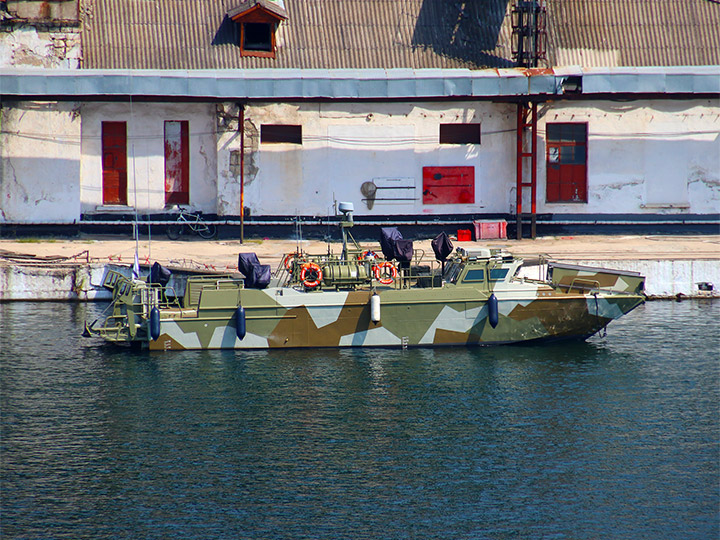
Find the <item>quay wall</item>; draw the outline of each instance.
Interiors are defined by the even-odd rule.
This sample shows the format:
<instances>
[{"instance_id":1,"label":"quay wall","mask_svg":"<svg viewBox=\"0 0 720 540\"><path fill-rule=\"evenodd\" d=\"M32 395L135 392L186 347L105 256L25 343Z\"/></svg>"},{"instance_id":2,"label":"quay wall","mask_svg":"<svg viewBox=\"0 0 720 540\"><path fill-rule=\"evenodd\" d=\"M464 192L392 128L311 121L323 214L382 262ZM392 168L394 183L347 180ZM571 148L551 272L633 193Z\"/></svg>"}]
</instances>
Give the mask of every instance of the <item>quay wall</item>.
<instances>
[{"instance_id":1,"label":"quay wall","mask_svg":"<svg viewBox=\"0 0 720 540\"><path fill-rule=\"evenodd\" d=\"M24 300L30 301L99 301L112 299L110 291L102 287L103 278L110 268L130 277L132 269L126 265L99 263L79 263L68 265L0 265L0 301ZM720 297L720 260L714 259L680 260L573 260L568 262L596 267L639 272L646 277L646 294L652 298L675 298L682 296L693 298ZM186 278L192 272L175 272L169 285L177 292L183 291ZM542 267L523 268L523 276L536 278L545 274ZM698 283L711 283L714 289L710 292L700 290ZM148 268L143 268L143 275L148 274Z\"/></svg>"}]
</instances>

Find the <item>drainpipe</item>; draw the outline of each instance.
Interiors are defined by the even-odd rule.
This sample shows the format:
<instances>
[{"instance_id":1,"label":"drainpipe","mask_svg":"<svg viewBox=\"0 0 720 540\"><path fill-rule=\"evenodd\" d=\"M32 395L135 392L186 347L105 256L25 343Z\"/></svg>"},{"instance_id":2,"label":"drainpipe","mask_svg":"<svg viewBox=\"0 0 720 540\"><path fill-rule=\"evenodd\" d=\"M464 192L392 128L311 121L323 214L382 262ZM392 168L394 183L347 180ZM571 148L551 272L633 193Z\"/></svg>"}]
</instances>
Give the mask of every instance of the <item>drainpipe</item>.
<instances>
[{"instance_id":1,"label":"drainpipe","mask_svg":"<svg viewBox=\"0 0 720 540\"><path fill-rule=\"evenodd\" d=\"M245 112L243 103L238 103L239 111L239 118L238 129L240 133L240 243L244 244L244 165L245 143L244 130Z\"/></svg>"}]
</instances>

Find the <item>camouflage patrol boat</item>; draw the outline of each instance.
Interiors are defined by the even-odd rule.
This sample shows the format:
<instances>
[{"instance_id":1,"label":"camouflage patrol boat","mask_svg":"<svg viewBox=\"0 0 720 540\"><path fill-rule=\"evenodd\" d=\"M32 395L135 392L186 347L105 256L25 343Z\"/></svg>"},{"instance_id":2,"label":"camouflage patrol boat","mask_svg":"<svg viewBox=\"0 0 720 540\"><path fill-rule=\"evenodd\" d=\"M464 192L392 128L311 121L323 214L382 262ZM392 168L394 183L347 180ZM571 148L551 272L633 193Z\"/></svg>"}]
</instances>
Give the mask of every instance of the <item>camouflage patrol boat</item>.
<instances>
[{"instance_id":1,"label":"camouflage patrol boat","mask_svg":"<svg viewBox=\"0 0 720 540\"><path fill-rule=\"evenodd\" d=\"M296 253L287 256L274 272L247 253L240 256L239 265L245 279L235 276L189 277L182 295L176 295L163 284L129 279L114 271L108 272L103 283L114 292L110 312L100 326L86 325L86 332L113 343L134 345L153 350L330 347L393 347L491 345L562 339L585 339L604 329L611 322L644 302L644 278L641 274L546 262L542 278L519 277L524 261L500 249L478 248L447 251L447 237L433 241L433 263L424 265L426 256L418 250L396 249L409 247L397 238L394 252L383 249L385 257L361 248L351 237L352 207L346 203L342 209L343 252L339 256Z\"/></svg>"}]
</instances>

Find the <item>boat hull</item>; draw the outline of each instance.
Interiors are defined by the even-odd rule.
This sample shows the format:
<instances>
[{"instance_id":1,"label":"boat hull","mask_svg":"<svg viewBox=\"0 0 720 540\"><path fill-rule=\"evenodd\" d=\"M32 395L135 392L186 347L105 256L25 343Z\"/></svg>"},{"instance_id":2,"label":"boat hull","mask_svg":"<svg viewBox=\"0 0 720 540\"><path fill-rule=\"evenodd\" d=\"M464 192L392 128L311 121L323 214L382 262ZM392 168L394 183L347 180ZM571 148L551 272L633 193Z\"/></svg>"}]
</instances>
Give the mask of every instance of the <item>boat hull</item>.
<instances>
[{"instance_id":1,"label":"boat hull","mask_svg":"<svg viewBox=\"0 0 720 540\"><path fill-rule=\"evenodd\" d=\"M490 324L490 303L488 294L468 295L467 289L444 287L419 294L412 290L348 291L328 291L317 293L288 289L240 290L237 297L230 293L223 304L216 299L211 306L200 305L196 313L167 310L161 313L158 339L145 338L144 343L153 350L212 349L241 349L347 347L413 347L493 345L552 339L584 339L604 328L611 321L629 312L645 300L640 294L572 294L541 287L512 295L497 291L497 325ZM371 321L371 297L374 293L380 295L380 316L377 322ZM244 334L238 338L237 305L244 307Z\"/></svg>"}]
</instances>

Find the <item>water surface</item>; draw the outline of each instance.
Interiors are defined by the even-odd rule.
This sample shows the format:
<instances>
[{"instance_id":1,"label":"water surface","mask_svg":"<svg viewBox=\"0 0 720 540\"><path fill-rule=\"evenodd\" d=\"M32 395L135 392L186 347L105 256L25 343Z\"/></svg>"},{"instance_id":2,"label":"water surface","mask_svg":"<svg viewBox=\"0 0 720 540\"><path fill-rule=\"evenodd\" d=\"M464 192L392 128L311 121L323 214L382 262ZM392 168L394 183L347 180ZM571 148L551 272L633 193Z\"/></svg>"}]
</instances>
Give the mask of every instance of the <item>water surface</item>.
<instances>
[{"instance_id":1,"label":"water surface","mask_svg":"<svg viewBox=\"0 0 720 540\"><path fill-rule=\"evenodd\" d=\"M718 302L652 302L609 326L608 335L585 343L469 349L345 350L139 353L80 338L83 320L104 306L54 303L0 303L1 441L1 493L0 538L71 538L294 539L431 538L706 539L719 537L720 428Z\"/></svg>"}]
</instances>

